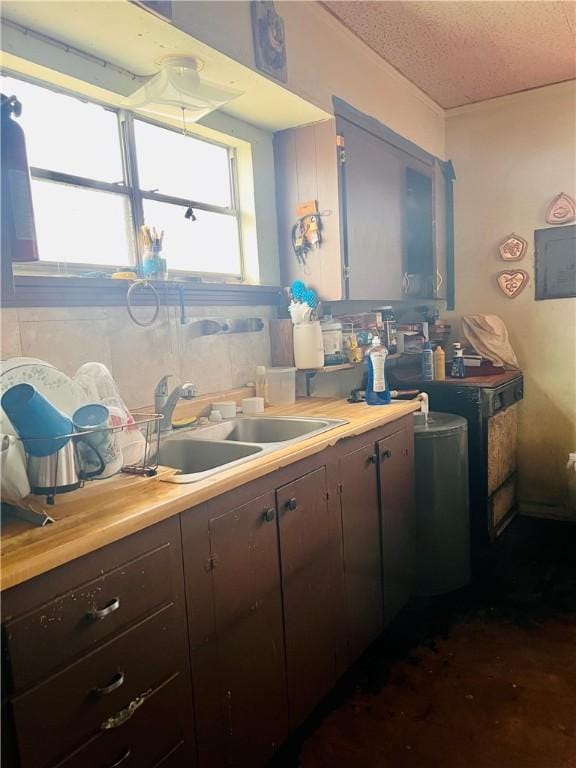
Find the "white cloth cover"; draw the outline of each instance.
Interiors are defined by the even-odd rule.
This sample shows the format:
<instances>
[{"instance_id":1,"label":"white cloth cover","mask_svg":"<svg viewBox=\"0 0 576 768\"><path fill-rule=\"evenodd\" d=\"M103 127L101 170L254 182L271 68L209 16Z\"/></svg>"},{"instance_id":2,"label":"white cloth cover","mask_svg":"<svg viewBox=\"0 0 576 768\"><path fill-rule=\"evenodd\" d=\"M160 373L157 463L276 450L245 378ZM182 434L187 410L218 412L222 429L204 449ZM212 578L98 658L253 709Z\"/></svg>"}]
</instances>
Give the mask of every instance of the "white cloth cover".
<instances>
[{"instance_id":1,"label":"white cloth cover","mask_svg":"<svg viewBox=\"0 0 576 768\"><path fill-rule=\"evenodd\" d=\"M463 315L462 320L462 332L468 344L481 356L491 361L494 365L498 365L510 370L519 369L519 363L509 340L508 332L505 324L501 318L495 315L473 314L475 315Z\"/></svg>"}]
</instances>

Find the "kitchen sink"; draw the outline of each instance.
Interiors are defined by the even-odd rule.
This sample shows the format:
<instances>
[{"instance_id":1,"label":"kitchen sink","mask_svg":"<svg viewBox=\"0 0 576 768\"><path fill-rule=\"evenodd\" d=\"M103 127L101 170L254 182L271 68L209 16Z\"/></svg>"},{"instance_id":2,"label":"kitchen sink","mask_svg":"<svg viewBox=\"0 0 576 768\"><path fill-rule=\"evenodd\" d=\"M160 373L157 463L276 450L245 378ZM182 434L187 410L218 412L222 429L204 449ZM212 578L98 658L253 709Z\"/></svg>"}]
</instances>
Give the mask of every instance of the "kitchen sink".
<instances>
[{"instance_id":1,"label":"kitchen sink","mask_svg":"<svg viewBox=\"0 0 576 768\"><path fill-rule=\"evenodd\" d=\"M345 421L336 419L269 417L260 417L242 416L204 427L190 434L192 440L198 434L198 439L209 440L220 440L245 443L251 443L263 445L285 443L309 437L323 432L346 423Z\"/></svg>"},{"instance_id":2,"label":"kitchen sink","mask_svg":"<svg viewBox=\"0 0 576 768\"><path fill-rule=\"evenodd\" d=\"M199 481L222 470L267 454L278 449L330 430L347 423L345 420L337 419L240 416L236 418L205 426L171 433L161 439L158 463L179 470L181 474L166 478L166 482L179 483L190 483Z\"/></svg>"},{"instance_id":3,"label":"kitchen sink","mask_svg":"<svg viewBox=\"0 0 576 768\"><path fill-rule=\"evenodd\" d=\"M159 453L159 463L179 470L182 474L174 477L173 482L191 482L201 479L215 470L235 464L262 452L262 448L257 445L250 445L228 442L197 440L170 438L162 442ZM191 479L183 479L187 477Z\"/></svg>"}]
</instances>

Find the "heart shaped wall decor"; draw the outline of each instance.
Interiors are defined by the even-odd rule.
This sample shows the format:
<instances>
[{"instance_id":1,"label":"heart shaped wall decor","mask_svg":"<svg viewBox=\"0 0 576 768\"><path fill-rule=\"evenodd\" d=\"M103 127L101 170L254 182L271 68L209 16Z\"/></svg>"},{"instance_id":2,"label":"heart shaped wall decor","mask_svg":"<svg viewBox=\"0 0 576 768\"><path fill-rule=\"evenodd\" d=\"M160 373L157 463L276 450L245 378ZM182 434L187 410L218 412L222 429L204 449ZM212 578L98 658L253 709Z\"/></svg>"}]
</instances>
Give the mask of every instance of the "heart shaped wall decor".
<instances>
[{"instance_id":1,"label":"heart shaped wall decor","mask_svg":"<svg viewBox=\"0 0 576 768\"><path fill-rule=\"evenodd\" d=\"M529 274L524 270L517 269L519 270L504 270L499 272L497 276L497 281L498 285L507 298L514 298L519 295L529 282Z\"/></svg>"},{"instance_id":2,"label":"heart shaped wall decor","mask_svg":"<svg viewBox=\"0 0 576 768\"><path fill-rule=\"evenodd\" d=\"M546 215L546 222L552 224L562 224L571 222L576 219L576 203L573 198L562 192L553 199L548 208Z\"/></svg>"}]
</instances>

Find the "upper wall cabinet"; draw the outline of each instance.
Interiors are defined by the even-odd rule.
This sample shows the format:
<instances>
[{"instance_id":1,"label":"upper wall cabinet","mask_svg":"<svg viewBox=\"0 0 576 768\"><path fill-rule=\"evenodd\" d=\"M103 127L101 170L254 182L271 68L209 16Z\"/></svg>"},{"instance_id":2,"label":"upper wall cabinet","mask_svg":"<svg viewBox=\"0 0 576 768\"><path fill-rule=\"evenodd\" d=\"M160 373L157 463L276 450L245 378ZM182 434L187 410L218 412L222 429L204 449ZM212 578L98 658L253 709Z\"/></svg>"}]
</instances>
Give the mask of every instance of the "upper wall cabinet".
<instances>
[{"instance_id":1,"label":"upper wall cabinet","mask_svg":"<svg viewBox=\"0 0 576 768\"><path fill-rule=\"evenodd\" d=\"M453 293L451 188L452 184L451 164L441 162L376 121L348 107L332 121L282 132L275 135L275 151L280 249L283 281L285 285L296 279L303 279L318 291L322 299L399 300L405 298L450 299ZM322 216L322 246L311 250L304 261L298 259L292 242L297 205L315 199Z\"/></svg>"}]
</instances>

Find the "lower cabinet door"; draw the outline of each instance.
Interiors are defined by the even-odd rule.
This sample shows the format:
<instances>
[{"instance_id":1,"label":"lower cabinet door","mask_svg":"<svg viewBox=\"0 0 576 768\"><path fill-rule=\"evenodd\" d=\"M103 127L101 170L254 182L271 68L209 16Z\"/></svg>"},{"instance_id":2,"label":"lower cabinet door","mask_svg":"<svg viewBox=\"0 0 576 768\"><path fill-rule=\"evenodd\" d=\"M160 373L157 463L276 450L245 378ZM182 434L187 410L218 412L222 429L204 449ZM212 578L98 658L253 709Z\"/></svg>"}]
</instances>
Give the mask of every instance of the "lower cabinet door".
<instances>
[{"instance_id":1,"label":"lower cabinet door","mask_svg":"<svg viewBox=\"0 0 576 768\"><path fill-rule=\"evenodd\" d=\"M208 580L203 585L213 593L213 632L192 651L193 678L199 763L202 768L259 768L267 763L288 734L288 718L277 524L274 492L269 492L241 506L218 513L208 512L206 533L209 538ZM185 565L191 554L185 551Z\"/></svg>"},{"instance_id":2,"label":"lower cabinet door","mask_svg":"<svg viewBox=\"0 0 576 768\"><path fill-rule=\"evenodd\" d=\"M297 728L334 684L337 674L336 652L341 614L340 590L341 586L341 547L339 533L339 510L328 504L326 468L321 467L277 490L284 606L288 692L291 728Z\"/></svg>"},{"instance_id":3,"label":"lower cabinet door","mask_svg":"<svg viewBox=\"0 0 576 768\"><path fill-rule=\"evenodd\" d=\"M414 533L413 429L411 425L378 442L382 546L383 585L384 599L384 615L385 625L389 624L409 600L413 586L415 548Z\"/></svg>"},{"instance_id":4,"label":"lower cabinet door","mask_svg":"<svg viewBox=\"0 0 576 768\"><path fill-rule=\"evenodd\" d=\"M383 628L382 564L381 555L379 495L378 490L378 458L374 441L341 456L339 461L343 535L344 564L346 599L346 632L350 663L356 659L381 632Z\"/></svg>"}]
</instances>

